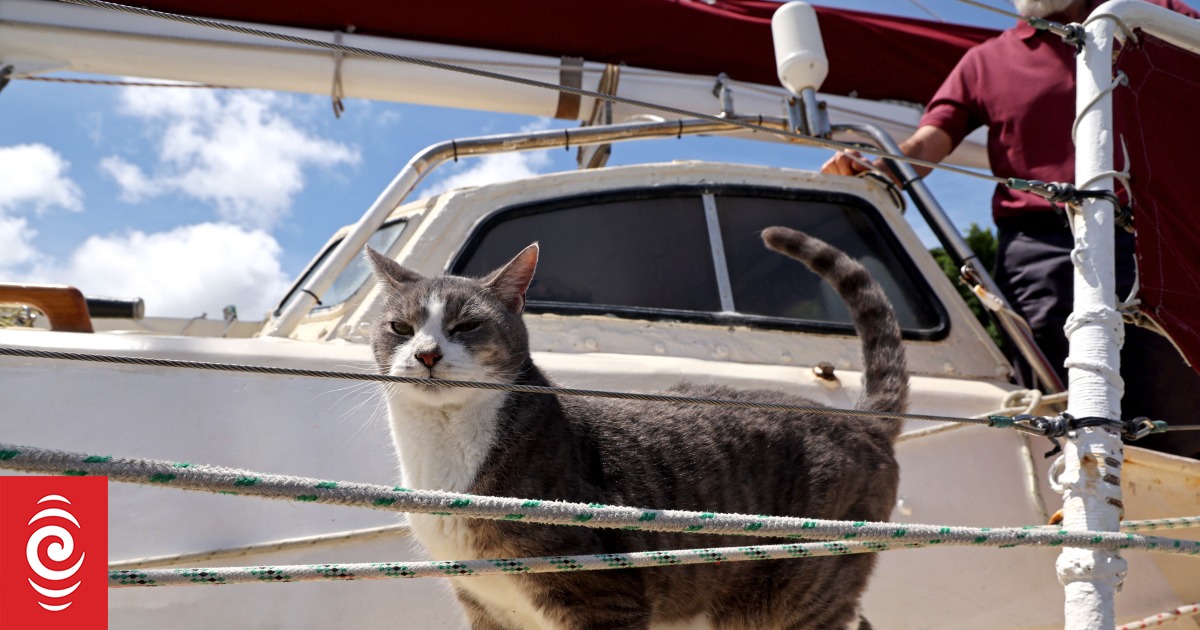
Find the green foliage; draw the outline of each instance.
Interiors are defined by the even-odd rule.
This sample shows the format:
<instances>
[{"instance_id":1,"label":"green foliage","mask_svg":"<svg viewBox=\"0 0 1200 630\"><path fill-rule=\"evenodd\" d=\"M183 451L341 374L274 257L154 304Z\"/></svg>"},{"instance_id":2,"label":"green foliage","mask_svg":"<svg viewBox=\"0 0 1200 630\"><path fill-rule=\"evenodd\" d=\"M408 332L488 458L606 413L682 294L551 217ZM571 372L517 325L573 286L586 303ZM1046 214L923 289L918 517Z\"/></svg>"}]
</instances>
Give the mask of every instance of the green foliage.
<instances>
[{"instance_id":1,"label":"green foliage","mask_svg":"<svg viewBox=\"0 0 1200 630\"><path fill-rule=\"evenodd\" d=\"M971 310L998 346L1003 346L1000 334L990 316L966 283L961 280L959 270L943 248L934 248L929 251L947 276L955 286ZM994 268L997 250L997 240L991 228L982 228L973 222L964 237L971 250L975 253L984 269L990 270Z\"/></svg>"}]
</instances>

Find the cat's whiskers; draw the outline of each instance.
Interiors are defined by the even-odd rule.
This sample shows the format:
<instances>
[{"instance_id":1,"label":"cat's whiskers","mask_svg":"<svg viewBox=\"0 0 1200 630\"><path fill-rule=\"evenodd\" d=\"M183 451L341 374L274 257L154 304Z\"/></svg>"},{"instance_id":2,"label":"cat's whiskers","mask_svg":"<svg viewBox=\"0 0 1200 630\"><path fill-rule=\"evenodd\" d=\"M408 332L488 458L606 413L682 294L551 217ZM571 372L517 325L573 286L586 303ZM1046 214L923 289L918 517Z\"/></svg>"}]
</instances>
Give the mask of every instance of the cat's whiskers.
<instances>
[{"instance_id":1,"label":"cat's whiskers","mask_svg":"<svg viewBox=\"0 0 1200 630\"><path fill-rule=\"evenodd\" d=\"M643 406L628 402L562 399L552 394L516 397L505 391L442 386L423 392L420 385L388 384L383 387L404 486L480 494L860 520L884 520L894 504L898 476L888 434L871 431L841 442L827 439L829 432L857 430L850 418L823 417L820 423L795 415L683 405ZM457 580L456 586L476 627L634 627L733 624L749 627L839 628L859 625L857 605L872 564L869 557L712 568L688 567L638 573L638 579L600 574ZM481 281L455 277L425 278L370 250L377 276L391 288L380 329L372 341L376 356L388 373L416 375L415 364L436 363L435 376L446 380L547 385L551 382L530 359L528 332L520 315L539 251L533 245ZM814 268L840 292L864 341L864 408L903 410L908 385L900 333L881 289L858 263L826 244L789 230L772 227L762 233L769 246ZM418 541L438 559L560 554L694 546L690 535L619 532L607 539L580 528L515 528L509 523L416 515L410 519ZM701 397L729 397L727 388L682 384L670 394ZM759 390L753 395L777 402L814 404L797 396ZM482 330L461 336L451 331L476 317ZM780 594L765 604L760 596L769 589Z\"/></svg>"},{"instance_id":2,"label":"cat's whiskers","mask_svg":"<svg viewBox=\"0 0 1200 630\"><path fill-rule=\"evenodd\" d=\"M358 430L354 431L350 439L356 439L373 424L378 413L378 403L384 399L380 393L380 387L378 383L363 383L342 396L342 400L352 394L360 397L353 407L346 409L338 419L338 423L349 420L351 416L360 415L360 410L365 407L368 402L376 402L376 409L363 421L359 422Z\"/></svg>"},{"instance_id":3,"label":"cat's whiskers","mask_svg":"<svg viewBox=\"0 0 1200 630\"><path fill-rule=\"evenodd\" d=\"M353 408L343 415L342 422L352 414L355 414L368 403L374 403L370 413L360 422L358 427L346 441L343 446L357 439L371 427L378 426L380 418L385 420L382 426L387 427L387 412L386 393L387 383L367 383L360 391L368 392L368 395Z\"/></svg>"}]
</instances>

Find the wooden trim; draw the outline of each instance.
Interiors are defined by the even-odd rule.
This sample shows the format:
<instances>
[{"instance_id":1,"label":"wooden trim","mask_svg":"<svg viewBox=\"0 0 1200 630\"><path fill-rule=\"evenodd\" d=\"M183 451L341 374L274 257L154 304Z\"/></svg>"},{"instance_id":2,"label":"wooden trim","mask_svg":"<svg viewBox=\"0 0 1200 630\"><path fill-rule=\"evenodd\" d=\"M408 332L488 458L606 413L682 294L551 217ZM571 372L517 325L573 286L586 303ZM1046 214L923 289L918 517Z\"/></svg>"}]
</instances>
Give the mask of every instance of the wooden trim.
<instances>
[{"instance_id":1,"label":"wooden trim","mask_svg":"<svg viewBox=\"0 0 1200 630\"><path fill-rule=\"evenodd\" d=\"M0 284L0 303L14 303L32 306L44 313L48 319L52 330L57 331L90 333L94 332L86 301L82 293L76 288L64 285Z\"/></svg>"}]
</instances>

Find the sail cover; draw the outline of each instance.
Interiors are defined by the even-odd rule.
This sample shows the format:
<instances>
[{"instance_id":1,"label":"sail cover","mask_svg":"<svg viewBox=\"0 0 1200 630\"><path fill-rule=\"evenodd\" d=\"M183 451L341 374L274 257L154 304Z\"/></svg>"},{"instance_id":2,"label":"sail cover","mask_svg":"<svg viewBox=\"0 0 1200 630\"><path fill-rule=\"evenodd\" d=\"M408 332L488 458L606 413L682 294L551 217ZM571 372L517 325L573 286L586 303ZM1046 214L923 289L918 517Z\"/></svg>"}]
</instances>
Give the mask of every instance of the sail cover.
<instances>
[{"instance_id":1,"label":"sail cover","mask_svg":"<svg viewBox=\"0 0 1200 630\"><path fill-rule=\"evenodd\" d=\"M203 17L326 30L338 30L396 38L550 56L572 56L594 61L691 74L716 75L724 71L734 80L778 86L769 19L780 3L763 0L550 0L478 0L381 2L377 0L311 0L303 2L224 0L138 0L136 6ZM871 99L892 99L925 104L967 48L997 34L992 30L854 11L816 7L831 68L822 92Z\"/></svg>"},{"instance_id":2,"label":"sail cover","mask_svg":"<svg viewBox=\"0 0 1200 630\"><path fill-rule=\"evenodd\" d=\"M1124 46L1115 65L1128 76L1129 85L1114 91L1114 119L1128 149L1130 178L1136 234L1136 251L1141 309L1166 331L1194 369L1200 368L1200 219L1200 184L1195 175L1195 148L1200 145L1200 124L1172 107L1181 103L1200 103L1200 57L1139 31L1139 44Z\"/></svg>"}]
</instances>

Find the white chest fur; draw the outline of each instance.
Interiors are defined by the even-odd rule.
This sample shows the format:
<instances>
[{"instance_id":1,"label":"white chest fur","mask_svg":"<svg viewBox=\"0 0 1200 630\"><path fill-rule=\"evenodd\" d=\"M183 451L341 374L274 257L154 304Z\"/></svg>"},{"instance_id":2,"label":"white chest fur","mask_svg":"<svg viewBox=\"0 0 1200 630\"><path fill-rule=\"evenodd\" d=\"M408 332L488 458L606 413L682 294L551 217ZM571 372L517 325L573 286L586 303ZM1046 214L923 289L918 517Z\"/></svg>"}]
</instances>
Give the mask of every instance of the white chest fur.
<instances>
[{"instance_id":1,"label":"white chest fur","mask_svg":"<svg viewBox=\"0 0 1200 630\"><path fill-rule=\"evenodd\" d=\"M496 429L495 415L503 398L500 394L489 392L476 397L462 406L434 408L415 403L406 396L396 395L388 399L393 438L399 457L403 485L416 489L467 492L494 441ZM459 519L437 516L413 514L410 519L418 539L437 559L465 559L475 557L466 532Z\"/></svg>"},{"instance_id":2,"label":"white chest fur","mask_svg":"<svg viewBox=\"0 0 1200 630\"><path fill-rule=\"evenodd\" d=\"M465 492L473 481L494 440L495 432L495 416L503 396L489 393L475 403L451 411L415 405L400 395L389 400L393 436L399 456L404 486L411 488ZM533 604L517 586L513 578L505 576L454 579L457 586L468 591L495 616L515 627L548 630L555 627ZM412 514L409 518L416 537L434 559L446 560L479 559L463 519L441 516Z\"/></svg>"}]
</instances>

